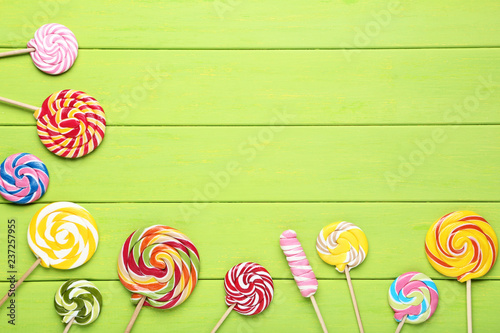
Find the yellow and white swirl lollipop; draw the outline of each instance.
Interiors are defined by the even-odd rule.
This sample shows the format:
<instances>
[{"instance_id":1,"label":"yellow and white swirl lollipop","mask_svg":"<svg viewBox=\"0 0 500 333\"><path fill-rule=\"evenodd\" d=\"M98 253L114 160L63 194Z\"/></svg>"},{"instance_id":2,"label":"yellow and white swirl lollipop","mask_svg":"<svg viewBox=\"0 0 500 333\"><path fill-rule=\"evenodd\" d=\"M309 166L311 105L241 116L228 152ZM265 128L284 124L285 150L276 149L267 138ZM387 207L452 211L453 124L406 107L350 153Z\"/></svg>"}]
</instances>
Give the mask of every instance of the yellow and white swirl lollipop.
<instances>
[{"instance_id":1,"label":"yellow and white swirl lollipop","mask_svg":"<svg viewBox=\"0 0 500 333\"><path fill-rule=\"evenodd\" d=\"M0 307L10 295L28 276L40 263L45 268L53 267L59 269L71 269L79 267L88 261L94 254L97 248L99 239L97 226L95 221L91 214L84 208L76 204L69 202L57 202L48 205L39 210L32 219L28 228L28 242L31 249L37 258L35 262L8 293L0 301Z\"/></svg>"},{"instance_id":2,"label":"yellow and white swirl lollipop","mask_svg":"<svg viewBox=\"0 0 500 333\"><path fill-rule=\"evenodd\" d=\"M364 261L368 252L368 241L363 231L358 227L351 223L343 221L329 224L321 230L317 238L316 247L318 253L321 259L327 263L335 266L338 272L345 273L353 304L360 333L364 332L354 291L349 273L350 269L356 267Z\"/></svg>"}]
</instances>

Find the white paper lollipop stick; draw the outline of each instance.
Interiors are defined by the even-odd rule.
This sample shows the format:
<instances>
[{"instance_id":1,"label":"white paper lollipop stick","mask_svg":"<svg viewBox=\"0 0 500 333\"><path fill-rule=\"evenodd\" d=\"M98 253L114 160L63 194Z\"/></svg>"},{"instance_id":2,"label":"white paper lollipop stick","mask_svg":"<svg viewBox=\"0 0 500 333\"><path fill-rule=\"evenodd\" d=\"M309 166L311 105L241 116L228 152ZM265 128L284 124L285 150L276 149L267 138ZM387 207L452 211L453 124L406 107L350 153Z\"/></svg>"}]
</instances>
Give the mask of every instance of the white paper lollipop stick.
<instances>
[{"instance_id":1,"label":"white paper lollipop stick","mask_svg":"<svg viewBox=\"0 0 500 333\"><path fill-rule=\"evenodd\" d=\"M352 284L349 272L349 266L346 266L344 270L348 285L353 305L355 312L360 333L364 333L364 331L361 319L360 314L357 303L356 298Z\"/></svg>"},{"instance_id":2,"label":"white paper lollipop stick","mask_svg":"<svg viewBox=\"0 0 500 333\"><path fill-rule=\"evenodd\" d=\"M222 317L211 332L211 333L215 333L219 328L228 316L235 306L237 304L235 303L228 308Z\"/></svg>"},{"instance_id":3,"label":"white paper lollipop stick","mask_svg":"<svg viewBox=\"0 0 500 333\"><path fill-rule=\"evenodd\" d=\"M467 280L466 283L466 288L467 308L467 317L468 329L468 333L472 333L473 332L472 325L472 303L471 296L472 298L471 291L471 280Z\"/></svg>"},{"instance_id":4,"label":"white paper lollipop stick","mask_svg":"<svg viewBox=\"0 0 500 333\"><path fill-rule=\"evenodd\" d=\"M27 104L13 100L6 98L0 96L0 101L17 106L23 108L30 110L35 111L39 109L39 107L37 107Z\"/></svg>"},{"instance_id":5,"label":"white paper lollipop stick","mask_svg":"<svg viewBox=\"0 0 500 333\"><path fill-rule=\"evenodd\" d=\"M325 323L321 314L319 308L317 304L314 296L312 295L310 298L316 313L319 320L324 333L328 333Z\"/></svg>"},{"instance_id":6,"label":"white paper lollipop stick","mask_svg":"<svg viewBox=\"0 0 500 333\"><path fill-rule=\"evenodd\" d=\"M36 267L40 264L41 260L39 257L34 263L24 274L17 282L15 285L13 290L16 290L19 286L32 272ZM10 296L9 294L11 290L9 290L5 296L0 300L0 308Z\"/></svg>"},{"instance_id":7,"label":"white paper lollipop stick","mask_svg":"<svg viewBox=\"0 0 500 333\"><path fill-rule=\"evenodd\" d=\"M73 317L68 323L65 328L63 332L63 333L67 333L71 327L71 326L73 323L75 319L75 317Z\"/></svg>"},{"instance_id":8,"label":"white paper lollipop stick","mask_svg":"<svg viewBox=\"0 0 500 333\"><path fill-rule=\"evenodd\" d=\"M29 53L36 51L35 48L25 48L27 49L22 49L11 51L0 53L0 59L1 57L5 57L22 54Z\"/></svg>"},{"instance_id":9,"label":"white paper lollipop stick","mask_svg":"<svg viewBox=\"0 0 500 333\"><path fill-rule=\"evenodd\" d=\"M407 317L407 315L405 315L400 322L397 327L395 333L399 333L401 330L404 324Z\"/></svg>"},{"instance_id":10,"label":"white paper lollipop stick","mask_svg":"<svg viewBox=\"0 0 500 333\"><path fill-rule=\"evenodd\" d=\"M125 333L129 333L131 330L137 318L146 299L146 296L143 296L140 300L136 307L134 312L130 320L130 321L125 330Z\"/></svg>"}]
</instances>

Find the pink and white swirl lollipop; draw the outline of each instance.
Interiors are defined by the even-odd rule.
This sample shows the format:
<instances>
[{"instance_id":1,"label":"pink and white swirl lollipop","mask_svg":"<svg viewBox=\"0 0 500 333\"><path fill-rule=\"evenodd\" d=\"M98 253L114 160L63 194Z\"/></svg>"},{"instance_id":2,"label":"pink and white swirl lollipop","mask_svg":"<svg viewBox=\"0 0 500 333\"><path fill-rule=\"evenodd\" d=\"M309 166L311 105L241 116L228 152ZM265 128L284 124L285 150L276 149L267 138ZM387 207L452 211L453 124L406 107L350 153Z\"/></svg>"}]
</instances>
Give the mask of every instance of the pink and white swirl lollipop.
<instances>
[{"instance_id":1,"label":"pink and white swirl lollipop","mask_svg":"<svg viewBox=\"0 0 500 333\"><path fill-rule=\"evenodd\" d=\"M274 292L274 286L273 281L268 271L262 266L256 263L250 262L244 262L232 267L227 273L224 280L224 284L226 293L226 303L229 307L211 333L215 333L233 309L239 313L245 315L255 315L260 313L268 307L272 300Z\"/></svg>"},{"instance_id":2,"label":"pink and white swirl lollipop","mask_svg":"<svg viewBox=\"0 0 500 333\"><path fill-rule=\"evenodd\" d=\"M72 31L63 25L55 23L50 23L42 26L36 31L34 37L27 44L27 48L25 49L6 52L0 54L0 57L8 56L26 53L30 53L32 59L36 67L47 74L56 75L61 74L69 70L76 60L78 53L78 44L75 36Z\"/></svg>"},{"instance_id":3,"label":"pink and white swirl lollipop","mask_svg":"<svg viewBox=\"0 0 500 333\"><path fill-rule=\"evenodd\" d=\"M327 333L327 329L314 296L318 288L318 282L302 247L300 242L298 241L296 232L292 230L285 230L280 237L280 246L286 257L293 276L300 291L303 297L310 298L324 332Z\"/></svg>"}]
</instances>

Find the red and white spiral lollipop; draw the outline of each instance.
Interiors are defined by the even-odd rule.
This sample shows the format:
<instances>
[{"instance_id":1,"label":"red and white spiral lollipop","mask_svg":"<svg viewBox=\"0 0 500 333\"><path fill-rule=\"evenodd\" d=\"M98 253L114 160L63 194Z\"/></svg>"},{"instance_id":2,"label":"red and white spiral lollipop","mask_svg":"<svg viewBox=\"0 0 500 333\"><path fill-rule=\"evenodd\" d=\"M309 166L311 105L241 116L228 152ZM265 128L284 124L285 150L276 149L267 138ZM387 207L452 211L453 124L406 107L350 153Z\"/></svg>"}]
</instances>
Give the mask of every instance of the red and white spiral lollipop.
<instances>
[{"instance_id":1,"label":"red and white spiral lollipop","mask_svg":"<svg viewBox=\"0 0 500 333\"><path fill-rule=\"evenodd\" d=\"M63 25L54 23L44 25L37 30L34 36L27 44L27 48L19 50L1 53L0 57L29 53L36 67L47 74L56 75L62 74L71 68L77 58L78 52L78 44L75 36L72 31Z\"/></svg>"},{"instance_id":2,"label":"red and white spiral lollipop","mask_svg":"<svg viewBox=\"0 0 500 333\"><path fill-rule=\"evenodd\" d=\"M224 285L226 293L226 303L229 307L228 309L212 331L212 333L216 332L226 318L233 309L239 313L245 315L255 315L260 313L268 307L272 300L274 292L274 285L270 274L264 267L256 263L250 262L244 262L232 267L227 273L224 280Z\"/></svg>"},{"instance_id":3,"label":"red and white spiral lollipop","mask_svg":"<svg viewBox=\"0 0 500 333\"><path fill-rule=\"evenodd\" d=\"M98 101L91 96L81 91L67 89L54 93L45 99L41 107L37 107L8 99L0 96L1 101L34 111L34 116L37 121L37 132L40 139L49 151L59 156L67 158L78 158L87 155L96 149L101 143L105 135L106 123L105 113Z\"/></svg>"}]
</instances>

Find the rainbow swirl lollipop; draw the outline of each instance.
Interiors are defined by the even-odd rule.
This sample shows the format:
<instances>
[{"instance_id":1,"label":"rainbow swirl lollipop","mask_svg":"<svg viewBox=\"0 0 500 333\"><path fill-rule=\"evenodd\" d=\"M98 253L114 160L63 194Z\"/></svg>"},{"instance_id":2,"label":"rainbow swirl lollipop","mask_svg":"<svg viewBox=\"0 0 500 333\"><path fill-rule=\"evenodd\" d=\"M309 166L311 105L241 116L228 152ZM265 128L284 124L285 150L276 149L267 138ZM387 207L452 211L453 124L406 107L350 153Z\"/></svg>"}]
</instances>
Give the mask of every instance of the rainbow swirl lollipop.
<instances>
[{"instance_id":1,"label":"rainbow swirl lollipop","mask_svg":"<svg viewBox=\"0 0 500 333\"><path fill-rule=\"evenodd\" d=\"M157 225L137 230L130 235L123 246L118 261L118 272L120 280L125 287L133 293L131 299L134 304L138 303L141 298L145 297L145 305L157 308L166 309L180 305L191 295L197 283L200 267L200 259L197 249L188 237L176 229L166 226Z\"/></svg>"},{"instance_id":2,"label":"rainbow swirl lollipop","mask_svg":"<svg viewBox=\"0 0 500 333\"><path fill-rule=\"evenodd\" d=\"M439 299L438 290L435 284L429 277L422 273L416 272L409 272L401 275L393 281L390 287L388 295L389 304L395 313L394 317L397 322L401 322L403 319L406 323L415 324L419 324L429 319L434 313L437 307Z\"/></svg>"}]
</instances>

